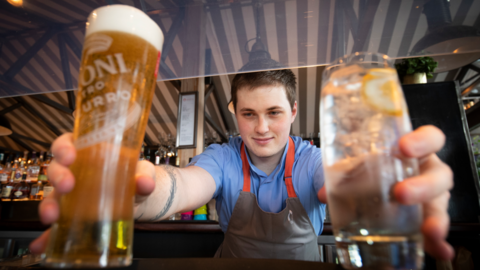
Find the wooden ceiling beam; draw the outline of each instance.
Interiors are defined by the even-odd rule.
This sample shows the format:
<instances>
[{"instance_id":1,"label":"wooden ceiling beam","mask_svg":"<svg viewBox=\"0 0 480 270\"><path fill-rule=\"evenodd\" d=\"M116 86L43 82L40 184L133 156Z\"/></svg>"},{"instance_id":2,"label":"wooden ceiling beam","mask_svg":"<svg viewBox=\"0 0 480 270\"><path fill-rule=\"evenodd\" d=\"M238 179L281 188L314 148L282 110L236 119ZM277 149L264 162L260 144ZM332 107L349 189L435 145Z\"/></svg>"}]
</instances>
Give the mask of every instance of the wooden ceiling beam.
<instances>
[{"instance_id":1,"label":"wooden ceiling beam","mask_svg":"<svg viewBox=\"0 0 480 270\"><path fill-rule=\"evenodd\" d=\"M43 36L39 39L23 54L18 58L16 62L11 65L11 66L3 75L8 78L13 78L30 60L32 58L37 54L39 50L41 50L46 43L59 31L59 27L50 27L50 29L45 32Z\"/></svg>"},{"instance_id":2,"label":"wooden ceiling beam","mask_svg":"<svg viewBox=\"0 0 480 270\"><path fill-rule=\"evenodd\" d=\"M14 97L14 98L17 102L22 104L34 117L38 117L41 121L45 123L45 124L54 134L58 136L62 135L62 131L61 133L56 126L55 126L49 121L40 113L23 98L21 97Z\"/></svg>"},{"instance_id":3,"label":"wooden ceiling beam","mask_svg":"<svg viewBox=\"0 0 480 270\"><path fill-rule=\"evenodd\" d=\"M30 97L37 100L42 102L50 106L67 114L72 115L73 111L72 109L61 104L48 98L41 94L36 94L38 95L31 95Z\"/></svg>"},{"instance_id":4,"label":"wooden ceiling beam","mask_svg":"<svg viewBox=\"0 0 480 270\"><path fill-rule=\"evenodd\" d=\"M223 140L224 142L228 142L228 138L226 136L223 132L221 128L217 125L209 115L205 112L205 119L208 124L212 127Z\"/></svg>"},{"instance_id":5,"label":"wooden ceiling beam","mask_svg":"<svg viewBox=\"0 0 480 270\"><path fill-rule=\"evenodd\" d=\"M46 142L40 141L36 139L29 137L16 133L13 133L9 135L10 138L14 137L18 139L28 140L35 143L43 146L47 148L48 150L51 146L51 144Z\"/></svg>"},{"instance_id":6,"label":"wooden ceiling beam","mask_svg":"<svg viewBox=\"0 0 480 270\"><path fill-rule=\"evenodd\" d=\"M23 105L19 103L15 103L17 104L14 104L0 111L0 116L4 116L3 115L12 111L16 109L21 107Z\"/></svg>"},{"instance_id":7,"label":"wooden ceiling beam","mask_svg":"<svg viewBox=\"0 0 480 270\"><path fill-rule=\"evenodd\" d=\"M30 146L25 143L20 139L19 139L16 137L9 135L9 138L13 140L16 143L27 150L31 152L32 151L34 150L30 147Z\"/></svg>"}]
</instances>

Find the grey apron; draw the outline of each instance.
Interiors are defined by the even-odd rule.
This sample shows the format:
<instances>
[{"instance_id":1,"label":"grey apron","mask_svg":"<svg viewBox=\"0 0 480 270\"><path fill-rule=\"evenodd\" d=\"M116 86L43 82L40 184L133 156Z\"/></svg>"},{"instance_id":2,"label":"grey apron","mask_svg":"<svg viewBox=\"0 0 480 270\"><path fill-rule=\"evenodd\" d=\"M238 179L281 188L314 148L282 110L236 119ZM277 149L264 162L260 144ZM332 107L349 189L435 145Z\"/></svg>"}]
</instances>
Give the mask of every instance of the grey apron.
<instances>
[{"instance_id":1,"label":"grey apron","mask_svg":"<svg viewBox=\"0 0 480 270\"><path fill-rule=\"evenodd\" d=\"M250 192L250 168L243 143L241 149L244 178L244 185L234 208L223 243L217 251L214 257L221 258L265 258L299 260L320 261L317 239L317 235L305 210L295 193L292 182L292 169L294 161L295 151L294 141L290 137L285 166L285 182L289 196L286 200L286 207L280 213L271 213L263 211L259 206L255 195Z\"/></svg>"}]
</instances>

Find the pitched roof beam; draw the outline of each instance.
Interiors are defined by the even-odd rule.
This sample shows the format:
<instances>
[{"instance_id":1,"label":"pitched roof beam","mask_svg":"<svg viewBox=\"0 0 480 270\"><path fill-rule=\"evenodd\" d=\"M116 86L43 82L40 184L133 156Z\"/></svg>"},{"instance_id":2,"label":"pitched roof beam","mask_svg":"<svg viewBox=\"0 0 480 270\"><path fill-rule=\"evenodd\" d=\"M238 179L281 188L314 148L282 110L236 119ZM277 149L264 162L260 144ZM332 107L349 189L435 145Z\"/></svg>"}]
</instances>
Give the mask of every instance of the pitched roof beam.
<instances>
[{"instance_id":1,"label":"pitched roof beam","mask_svg":"<svg viewBox=\"0 0 480 270\"><path fill-rule=\"evenodd\" d=\"M21 97L14 97L15 100L20 103L33 115L37 117L46 124L46 125L55 135L59 136L63 133L59 131L56 126L55 126L49 121L32 106L23 98Z\"/></svg>"},{"instance_id":2,"label":"pitched roof beam","mask_svg":"<svg viewBox=\"0 0 480 270\"><path fill-rule=\"evenodd\" d=\"M42 102L54 108L70 115L72 115L73 111L72 109L63 105L48 98L43 95L39 94L35 95L31 95L30 97Z\"/></svg>"},{"instance_id":3,"label":"pitched roof beam","mask_svg":"<svg viewBox=\"0 0 480 270\"><path fill-rule=\"evenodd\" d=\"M222 91L216 88L213 80L212 78L213 94L215 98L216 104L219 110L221 118L223 122L224 126L227 130L228 131L235 129L235 128L234 124L230 126L228 123L225 113L225 109L226 109L226 113L230 113L228 109L228 100L226 103L227 105L223 105L223 108L220 103L219 91ZM233 117L230 116L232 119L233 122Z\"/></svg>"},{"instance_id":4,"label":"pitched roof beam","mask_svg":"<svg viewBox=\"0 0 480 270\"><path fill-rule=\"evenodd\" d=\"M67 95L69 106L69 108L73 110L74 112L76 104L76 103L74 91L67 91Z\"/></svg>"},{"instance_id":5,"label":"pitched roof beam","mask_svg":"<svg viewBox=\"0 0 480 270\"><path fill-rule=\"evenodd\" d=\"M0 116L4 116L3 115L12 111L22 106L20 103L15 103L17 104L14 104L0 111Z\"/></svg>"},{"instance_id":6,"label":"pitched roof beam","mask_svg":"<svg viewBox=\"0 0 480 270\"><path fill-rule=\"evenodd\" d=\"M78 58L80 60L81 60L82 52L81 46L75 41L71 38L71 36L67 34L63 34L62 36L66 44L70 47L73 52Z\"/></svg>"},{"instance_id":7,"label":"pitched roof beam","mask_svg":"<svg viewBox=\"0 0 480 270\"><path fill-rule=\"evenodd\" d=\"M474 80L480 77L480 73L477 74L468 79L464 82L460 84L461 86L465 85Z\"/></svg>"},{"instance_id":8,"label":"pitched roof beam","mask_svg":"<svg viewBox=\"0 0 480 270\"><path fill-rule=\"evenodd\" d=\"M462 83L462 82L466 75L469 69L468 65L463 67L462 67L459 72L457 76L456 75L456 79L461 85Z\"/></svg>"},{"instance_id":9,"label":"pitched roof beam","mask_svg":"<svg viewBox=\"0 0 480 270\"><path fill-rule=\"evenodd\" d=\"M60 54L63 74L64 76L65 86L67 90L73 89L73 86L71 73L70 69L68 56L66 47L65 43L65 34L59 34L58 37L58 43ZM75 97L72 90L67 92L69 107L72 111L75 110Z\"/></svg>"},{"instance_id":10,"label":"pitched roof beam","mask_svg":"<svg viewBox=\"0 0 480 270\"><path fill-rule=\"evenodd\" d=\"M352 35L354 39L357 37L358 27L358 19L355 13L353 6L353 2L345 0L340 0L339 3L345 13L345 16L349 24Z\"/></svg>"},{"instance_id":11,"label":"pitched roof beam","mask_svg":"<svg viewBox=\"0 0 480 270\"><path fill-rule=\"evenodd\" d=\"M212 83L207 90L207 92L206 92L204 100L207 101L210 95L214 90L215 87Z\"/></svg>"},{"instance_id":12,"label":"pitched roof beam","mask_svg":"<svg viewBox=\"0 0 480 270\"><path fill-rule=\"evenodd\" d=\"M55 23L54 21L47 17L41 16L31 12L24 8L18 8L13 6L6 1L0 1L0 10L1 10L7 13L11 16L13 16L17 19L22 20L26 17L28 17L28 20L34 25L42 25L42 26Z\"/></svg>"},{"instance_id":13,"label":"pitched roof beam","mask_svg":"<svg viewBox=\"0 0 480 270\"><path fill-rule=\"evenodd\" d=\"M153 143L151 139L147 133L145 133L144 140L144 141L147 145L149 147L153 146Z\"/></svg>"},{"instance_id":14,"label":"pitched roof beam","mask_svg":"<svg viewBox=\"0 0 480 270\"><path fill-rule=\"evenodd\" d=\"M21 154L24 152L16 150L6 147L4 147L0 146L0 150L2 150L14 153Z\"/></svg>"},{"instance_id":15,"label":"pitched roof beam","mask_svg":"<svg viewBox=\"0 0 480 270\"><path fill-rule=\"evenodd\" d=\"M181 86L181 81L179 80L169 80L171 81L167 81L171 83L178 92L180 92Z\"/></svg>"},{"instance_id":16,"label":"pitched roof beam","mask_svg":"<svg viewBox=\"0 0 480 270\"><path fill-rule=\"evenodd\" d=\"M9 135L10 138L14 137L18 139L28 140L40 145L45 146L43 147L50 148L51 146L51 144L46 142L40 141L33 138L28 137L17 133L13 133Z\"/></svg>"},{"instance_id":17,"label":"pitched roof beam","mask_svg":"<svg viewBox=\"0 0 480 270\"><path fill-rule=\"evenodd\" d=\"M65 34L59 34L58 37L58 45L60 54L62 69L64 77L65 85L66 89L73 89L73 85L72 80L69 64L69 61L66 47L64 38Z\"/></svg>"},{"instance_id":18,"label":"pitched roof beam","mask_svg":"<svg viewBox=\"0 0 480 270\"><path fill-rule=\"evenodd\" d=\"M360 8L365 12L361 12L360 17L359 15L357 34L354 39L354 43L353 47L352 52L359 52L364 50L365 43L367 39L372 28L374 18L378 8L380 0L371 0L366 3L365 8Z\"/></svg>"},{"instance_id":19,"label":"pitched roof beam","mask_svg":"<svg viewBox=\"0 0 480 270\"><path fill-rule=\"evenodd\" d=\"M24 66L24 65L28 63L30 59L34 57L43 46L59 31L59 27L50 27L44 34L41 38L36 41L27 51L18 58L16 62L12 64L12 65L3 75L10 79L14 77Z\"/></svg>"},{"instance_id":20,"label":"pitched roof beam","mask_svg":"<svg viewBox=\"0 0 480 270\"><path fill-rule=\"evenodd\" d=\"M213 128L222 139L224 142L228 142L228 139L221 129L213 120L208 113L205 112L205 119L208 124Z\"/></svg>"},{"instance_id":21,"label":"pitched roof beam","mask_svg":"<svg viewBox=\"0 0 480 270\"><path fill-rule=\"evenodd\" d=\"M480 68L472 64L469 64L468 67L478 73L480 73Z\"/></svg>"},{"instance_id":22,"label":"pitched roof beam","mask_svg":"<svg viewBox=\"0 0 480 270\"><path fill-rule=\"evenodd\" d=\"M31 152L32 151L34 150L27 144L18 138L14 136L9 135L11 136L8 137L13 140L16 143L27 150Z\"/></svg>"},{"instance_id":23,"label":"pitched roof beam","mask_svg":"<svg viewBox=\"0 0 480 270\"><path fill-rule=\"evenodd\" d=\"M480 84L480 78L476 77L478 78L464 90L462 92L461 94L463 96L461 97L465 96L471 91L479 84Z\"/></svg>"},{"instance_id":24,"label":"pitched roof beam","mask_svg":"<svg viewBox=\"0 0 480 270\"><path fill-rule=\"evenodd\" d=\"M166 65L165 61L167 57L172 46L174 40L177 35L185 16L185 7L181 7L170 28L166 34L163 45L160 64L160 71L164 74L171 79L177 77L170 68ZM180 85L175 82L171 81L172 85L180 92Z\"/></svg>"},{"instance_id":25,"label":"pitched roof beam","mask_svg":"<svg viewBox=\"0 0 480 270\"><path fill-rule=\"evenodd\" d=\"M5 90L9 90L10 92L6 94L9 95L18 95L33 94L37 94L39 93L35 91L26 87L21 84L10 79L0 74L0 83L4 85L6 87Z\"/></svg>"},{"instance_id":26,"label":"pitched roof beam","mask_svg":"<svg viewBox=\"0 0 480 270\"><path fill-rule=\"evenodd\" d=\"M8 89L12 92L9 94L15 95L30 94L34 93L37 95L31 95L31 97L43 102L48 105L61 111L71 115L73 111L73 110L40 94L26 87L19 83L12 80L8 80L5 76L1 75L0 76L0 83L9 88Z\"/></svg>"}]
</instances>

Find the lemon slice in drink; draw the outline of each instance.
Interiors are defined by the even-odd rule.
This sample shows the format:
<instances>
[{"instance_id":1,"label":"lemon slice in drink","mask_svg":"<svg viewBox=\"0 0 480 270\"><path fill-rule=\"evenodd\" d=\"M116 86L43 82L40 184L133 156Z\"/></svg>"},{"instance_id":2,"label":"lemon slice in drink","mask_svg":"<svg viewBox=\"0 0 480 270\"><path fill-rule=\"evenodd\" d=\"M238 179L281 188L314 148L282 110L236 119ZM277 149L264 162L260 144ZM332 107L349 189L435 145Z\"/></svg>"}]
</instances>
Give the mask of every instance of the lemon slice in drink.
<instances>
[{"instance_id":1,"label":"lemon slice in drink","mask_svg":"<svg viewBox=\"0 0 480 270\"><path fill-rule=\"evenodd\" d=\"M361 92L363 100L375 110L390 115L398 116L402 114L402 91L396 80L396 70L389 68L375 68L369 70L363 78L363 85Z\"/></svg>"}]
</instances>

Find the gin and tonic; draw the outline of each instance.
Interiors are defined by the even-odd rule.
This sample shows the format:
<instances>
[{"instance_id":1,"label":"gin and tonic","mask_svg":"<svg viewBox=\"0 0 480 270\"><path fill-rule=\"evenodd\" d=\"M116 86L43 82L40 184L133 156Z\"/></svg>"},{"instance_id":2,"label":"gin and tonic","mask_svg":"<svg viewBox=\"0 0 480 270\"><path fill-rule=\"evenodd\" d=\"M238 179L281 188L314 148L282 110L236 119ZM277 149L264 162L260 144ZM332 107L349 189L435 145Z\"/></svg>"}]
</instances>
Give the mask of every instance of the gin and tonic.
<instances>
[{"instance_id":1,"label":"gin and tonic","mask_svg":"<svg viewBox=\"0 0 480 270\"><path fill-rule=\"evenodd\" d=\"M418 163L416 159L409 159L402 156L398 148L398 139L412 130L405 101L392 60L385 55L370 53L355 53L338 59L325 69L323 77L321 107L322 149L329 209L335 237L339 259L345 269L421 269L423 260L422 238L420 230L422 213L419 205L408 206L398 203L393 196L393 189L396 183L418 174Z\"/></svg>"}]
</instances>

